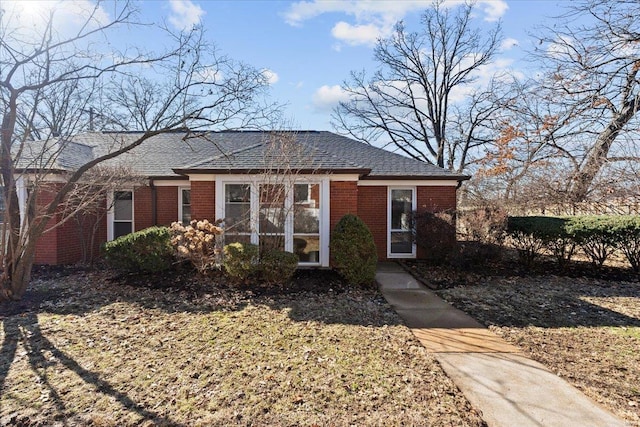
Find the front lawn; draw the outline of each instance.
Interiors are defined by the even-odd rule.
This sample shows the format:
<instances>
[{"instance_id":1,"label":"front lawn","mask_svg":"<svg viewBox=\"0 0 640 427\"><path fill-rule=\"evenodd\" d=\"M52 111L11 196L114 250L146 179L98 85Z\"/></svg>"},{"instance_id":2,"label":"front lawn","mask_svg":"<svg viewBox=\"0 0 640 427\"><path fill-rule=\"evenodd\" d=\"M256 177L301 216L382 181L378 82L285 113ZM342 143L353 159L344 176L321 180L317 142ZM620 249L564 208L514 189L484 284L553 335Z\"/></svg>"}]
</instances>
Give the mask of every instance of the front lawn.
<instances>
[{"instance_id":1,"label":"front lawn","mask_svg":"<svg viewBox=\"0 0 640 427\"><path fill-rule=\"evenodd\" d=\"M482 322L508 341L519 346L527 356L544 364L553 372L564 378L594 400L633 425L640 426L640 294L640 282L636 281L623 281L549 275L510 276L506 275L492 276L470 275L467 281L459 272L450 274L454 279L451 287L441 286L445 281L442 270L436 271L424 264L414 263L411 270L419 277L426 278L440 277L438 294L442 297Z\"/></svg>"},{"instance_id":2,"label":"front lawn","mask_svg":"<svg viewBox=\"0 0 640 427\"><path fill-rule=\"evenodd\" d=\"M31 425L149 425L484 425L477 413L376 291L349 291L328 281L327 287L293 292L255 293L230 289L202 282L182 283L180 289L165 289L110 281L105 273L73 273L36 278L26 298L18 305L0 305L2 324L0 358L0 425Z\"/></svg>"}]
</instances>

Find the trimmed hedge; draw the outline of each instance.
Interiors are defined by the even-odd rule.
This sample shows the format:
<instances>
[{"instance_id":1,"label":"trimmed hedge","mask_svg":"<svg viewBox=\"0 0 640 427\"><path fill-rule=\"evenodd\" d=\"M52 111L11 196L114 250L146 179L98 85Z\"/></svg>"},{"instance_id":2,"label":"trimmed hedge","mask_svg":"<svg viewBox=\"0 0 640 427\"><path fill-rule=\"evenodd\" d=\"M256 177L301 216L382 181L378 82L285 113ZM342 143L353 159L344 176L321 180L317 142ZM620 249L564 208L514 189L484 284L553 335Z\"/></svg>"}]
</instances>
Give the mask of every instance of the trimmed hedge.
<instances>
[{"instance_id":1,"label":"trimmed hedge","mask_svg":"<svg viewBox=\"0 0 640 427\"><path fill-rule=\"evenodd\" d=\"M611 254L618 250L624 254L634 271L640 271L640 216L635 215L619 216L604 215L600 216L548 217L539 216L525 217L509 217L507 231L519 253L523 261L529 263L545 249L552 251L560 263L569 261L578 245L596 267L601 267Z\"/></svg>"},{"instance_id":2,"label":"trimmed hedge","mask_svg":"<svg viewBox=\"0 0 640 427\"><path fill-rule=\"evenodd\" d=\"M171 267L173 259L173 251L170 241L170 233L168 227L151 227L143 230L128 234L120 237L112 241L106 242L103 247L106 261L112 267L119 270L129 272L157 272L169 269Z\"/></svg>"},{"instance_id":3,"label":"trimmed hedge","mask_svg":"<svg viewBox=\"0 0 640 427\"><path fill-rule=\"evenodd\" d=\"M225 245L223 251L224 255L223 262L223 266L224 270L228 276L237 281L242 282L246 280L251 276L257 274L258 266L259 247L253 244L233 243Z\"/></svg>"},{"instance_id":4,"label":"trimmed hedge","mask_svg":"<svg viewBox=\"0 0 640 427\"><path fill-rule=\"evenodd\" d=\"M371 232L364 222L358 217L352 214L348 214L340 219L335 228L331 237L330 246L330 250L334 265L339 274L351 285L360 286L370 285L374 282L377 262L377 250Z\"/></svg>"},{"instance_id":5,"label":"trimmed hedge","mask_svg":"<svg viewBox=\"0 0 640 427\"><path fill-rule=\"evenodd\" d=\"M270 285L277 284L284 284L290 281L296 271L298 264L298 256L293 253L274 249L266 250L261 254L258 268L260 277L264 282Z\"/></svg>"}]
</instances>

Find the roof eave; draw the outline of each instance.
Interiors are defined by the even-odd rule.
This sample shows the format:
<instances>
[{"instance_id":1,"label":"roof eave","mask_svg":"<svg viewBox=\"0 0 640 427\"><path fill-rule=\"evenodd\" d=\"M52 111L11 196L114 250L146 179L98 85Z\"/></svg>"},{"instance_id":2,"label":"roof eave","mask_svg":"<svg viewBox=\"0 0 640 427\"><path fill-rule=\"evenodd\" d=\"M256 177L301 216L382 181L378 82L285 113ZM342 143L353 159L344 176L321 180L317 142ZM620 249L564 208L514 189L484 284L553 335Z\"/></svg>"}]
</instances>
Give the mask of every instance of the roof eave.
<instances>
[{"instance_id":1,"label":"roof eave","mask_svg":"<svg viewBox=\"0 0 640 427\"><path fill-rule=\"evenodd\" d=\"M236 174L252 174L275 173L282 173L283 170L274 169L268 170L256 168L230 168L226 169L216 168L192 168L182 169L176 168L172 170L178 175L201 174L219 174L223 175ZM371 171L371 169L365 168L350 168L346 169L324 168L302 168L298 169L292 169L286 172L298 174L329 174L333 173L346 174L358 174L361 178L367 176Z\"/></svg>"},{"instance_id":2,"label":"roof eave","mask_svg":"<svg viewBox=\"0 0 640 427\"><path fill-rule=\"evenodd\" d=\"M364 180L412 180L425 181L444 180L448 180L461 182L462 181L468 180L472 177L469 175L369 175L362 178Z\"/></svg>"}]
</instances>

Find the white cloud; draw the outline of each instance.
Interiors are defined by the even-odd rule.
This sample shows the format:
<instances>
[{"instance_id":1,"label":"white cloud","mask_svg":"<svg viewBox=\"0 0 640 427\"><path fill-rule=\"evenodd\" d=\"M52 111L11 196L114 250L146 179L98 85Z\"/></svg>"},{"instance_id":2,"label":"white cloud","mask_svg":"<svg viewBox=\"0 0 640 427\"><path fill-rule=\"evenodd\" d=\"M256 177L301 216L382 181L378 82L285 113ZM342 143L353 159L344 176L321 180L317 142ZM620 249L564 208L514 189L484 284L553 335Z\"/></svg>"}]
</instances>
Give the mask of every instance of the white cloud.
<instances>
[{"instance_id":1,"label":"white cloud","mask_svg":"<svg viewBox=\"0 0 640 427\"><path fill-rule=\"evenodd\" d=\"M354 0L346 1L329 1L313 0L311 1L300 1L292 4L284 15L285 22L293 26L301 26L306 21L328 13L341 13L353 17L355 22L349 24L343 20L336 23L332 29L332 35L339 40L351 45L370 45L379 37L388 37L392 33L394 25L405 17L409 12L421 12L431 5L423 0L389 1ZM476 7L483 12L485 21L493 22L501 18L508 8L506 0L478 0ZM463 4L465 0L445 0L444 7L452 7ZM339 46L335 49L339 50Z\"/></svg>"},{"instance_id":2,"label":"white cloud","mask_svg":"<svg viewBox=\"0 0 640 427\"><path fill-rule=\"evenodd\" d=\"M378 38L383 35L383 29L374 24L360 25L352 25L343 21L340 21L333 27L331 32L333 37L350 45L374 45Z\"/></svg>"},{"instance_id":3,"label":"white cloud","mask_svg":"<svg viewBox=\"0 0 640 427\"><path fill-rule=\"evenodd\" d=\"M322 111L330 110L337 105L341 101L347 101L349 96L339 85L327 86L329 85L324 85L317 89L312 98L313 104L316 109Z\"/></svg>"},{"instance_id":4,"label":"white cloud","mask_svg":"<svg viewBox=\"0 0 640 427\"><path fill-rule=\"evenodd\" d=\"M188 30L199 24L201 19L205 12L200 6L195 4L190 0L169 0L172 13L167 20L178 30Z\"/></svg>"},{"instance_id":5,"label":"white cloud","mask_svg":"<svg viewBox=\"0 0 640 427\"><path fill-rule=\"evenodd\" d=\"M278 74L273 71L268 69L264 69L263 71L262 69L262 74L269 84L269 85L273 85L279 81L279 77Z\"/></svg>"},{"instance_id":6,"label":"white cloud","mask_svg":"<svg viewBox=\"0 0 640 427\"><path fill-rule=\"evenodd\" d=\"M519 46L519 42L517 39L513 38L507 38L502 41L500 46L500 50L505 51L509 50L515 46Z\"/></svg>"},{"instance_id":7,"label":"white cloud","mask_svg":"<svg viewBox=\"0 0 640 427\"><path fill-rule=\"evenodd\" d=\"M484 20L490 22L495 22L499 20L506 12L508 8L508 4L503 0L485 0L478 2L478 6L485 14Z\"/></svg>"}]
</instances>

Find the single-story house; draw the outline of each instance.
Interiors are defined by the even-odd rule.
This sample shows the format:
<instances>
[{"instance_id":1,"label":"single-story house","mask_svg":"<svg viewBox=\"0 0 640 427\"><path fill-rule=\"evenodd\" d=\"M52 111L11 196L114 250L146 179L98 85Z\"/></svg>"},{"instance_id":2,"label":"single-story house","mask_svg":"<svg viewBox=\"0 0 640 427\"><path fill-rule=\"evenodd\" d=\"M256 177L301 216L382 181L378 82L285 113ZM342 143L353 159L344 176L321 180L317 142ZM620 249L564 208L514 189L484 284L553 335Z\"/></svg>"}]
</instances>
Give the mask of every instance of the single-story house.
<instances>
[{"instance_id":1,"label":"single-story house","mask_svg":"<svg viewBox=\"0 0 640 427\"><path fill-rule=\"evenodd\" d=\"M298 255L302 266L330 266L329 242L331 233L339 219L347 213L357 214L369 227L373 235L380 260L399 258L422 258L427 254L413 242L410 218L413 212L425 211L434 212L456 209L456 189L468 177L326 131L222 131L188 136L183 132L171 132L154 136L130 152L111 160L110 164L124 165L137 179L114 190L105 206L108 210L96 228L96 244L154 225L169 225L173 222L195 219L223 220L225 243L235 241L271 244ZM138 132L89 132L55 142L56 160L41 167L54 172L71 171L92 158L138 138ZM82 256L82 238L76 221L69 221L43 235L38 243L36 264L67 264L77 262ZM40 204L46 201L51 193L38 194Z\"/></svg>"}]
</instances>

